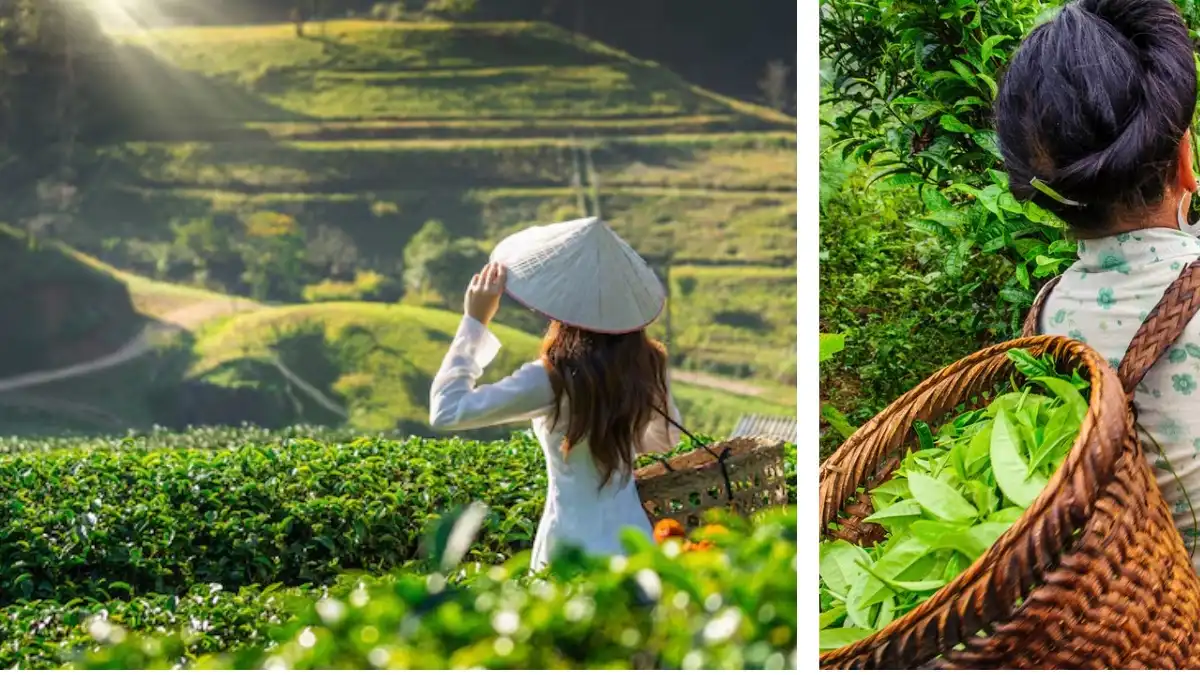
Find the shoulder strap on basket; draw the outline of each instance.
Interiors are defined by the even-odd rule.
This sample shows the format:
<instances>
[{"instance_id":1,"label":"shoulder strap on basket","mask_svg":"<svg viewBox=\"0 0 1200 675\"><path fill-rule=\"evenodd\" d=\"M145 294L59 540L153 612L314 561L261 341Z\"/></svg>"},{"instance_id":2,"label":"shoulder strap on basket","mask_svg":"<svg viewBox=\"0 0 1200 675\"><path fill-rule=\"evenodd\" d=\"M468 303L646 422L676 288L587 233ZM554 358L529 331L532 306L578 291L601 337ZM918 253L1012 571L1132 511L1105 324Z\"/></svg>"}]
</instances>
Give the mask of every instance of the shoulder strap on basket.
<instances>
[{"instance_id":1,"label":"shoulder strap on basket","mask_svg":"<svg viewBox=\"0 0 1200 675\"><path fill-rule=\"evenodd\" d=\"M666 413L656 406L652 406L666 421L688 437L695 444L702 448L717 460L723 479L727 498L732 502L733 498L732 485L725 462L730 453L731 447L727 446L719 455ZM666 459L658 459L668 471L675 471Z\"/></svg>"},{"instance_id":2,"label":"shoulder strap on basket","mask_svg":"<svg viewBox=\"0 0 1200 675\"><path fill-rule=\"evenodd\" d=\"M1060 280L1062 276L1058 276L1051 279L1043 285L1036 296L1034 301L1025 318L1022 330L1022 337L1032 337L1039 334L1040 317L1045 304L1051 292Z\"/></svg>"},{"instance_id":3,"label":"shoulder strap on basket","mask_svg":"<svg viewBox=\"0 0 1200 675\"><path fill-rule=\"evenodd\" d=\"M1200 309L1200 258L1187 266L1166 290L1160 300L1139 328L1119 365L1118 374L1127 396L1132 398L1136 388L1150 369L1177 340Z\"/></svg>"}]
</instances>

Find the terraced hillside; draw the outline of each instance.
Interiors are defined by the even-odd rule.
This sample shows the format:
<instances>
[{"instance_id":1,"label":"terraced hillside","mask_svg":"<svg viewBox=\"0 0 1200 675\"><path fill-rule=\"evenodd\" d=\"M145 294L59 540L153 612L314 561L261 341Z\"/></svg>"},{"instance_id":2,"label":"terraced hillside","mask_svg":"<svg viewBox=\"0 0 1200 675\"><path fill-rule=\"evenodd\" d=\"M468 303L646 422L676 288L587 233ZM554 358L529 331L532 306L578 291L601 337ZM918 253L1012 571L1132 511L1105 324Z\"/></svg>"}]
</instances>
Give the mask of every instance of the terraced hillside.
<instances>
[{"instance_id":1,"label":"terraced hillside","mask_svg":"<svg viewBox=\"0 0 1200 675\"><path fill-rule=\"evenodd\" d=\"M194 269L180 245L182 225L267 211L293 217L309 244L331 232L357 250L356 265L398 278L405 245L428 220L440 220L454 236L470 238L487 247L504 234L528 225L577 217L594 208L647 257L672 256L672 346L681 366L740 377L795 382L795 120L695 88L659 67L543 24L398 24L348 21L330 23L307 38L297 38L291 26L171 29L127 38L108 69L131 127L102 147L82 186L72 243L108 263L152 277L228 290Z\"/></svg>"}]
</instances>

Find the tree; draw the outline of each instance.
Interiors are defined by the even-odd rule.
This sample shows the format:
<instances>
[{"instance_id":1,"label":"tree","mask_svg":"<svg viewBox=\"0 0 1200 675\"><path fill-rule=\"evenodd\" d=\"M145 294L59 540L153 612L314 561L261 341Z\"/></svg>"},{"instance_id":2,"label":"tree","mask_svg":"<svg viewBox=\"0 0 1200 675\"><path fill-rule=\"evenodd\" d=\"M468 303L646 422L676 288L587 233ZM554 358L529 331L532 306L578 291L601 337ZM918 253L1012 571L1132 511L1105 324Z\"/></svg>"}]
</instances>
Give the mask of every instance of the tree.
<instances>
[{"instance_id":1,"label":"tree","mask_svg":"<svg viewBox=\"0 0 1200 675\"><path fill-rule=\"evenodd\" d=\"M487 255L476 241L465 238L454 240L440 221L432 220L426 223L404 249L404 270L405 289L410 293L419 294L430 291L437 294L445 305L453 304L464 290L471 277L487 263Z\"/></svg>"},{"instance_id":2,"label":"tree","mask_svg":"<svg viewBox=\"0 0 1200 675\"><path fill-rule=\"evenodd\" d=\"M284 214L269 212L256 212L244 218L246 240L240 245L245 269L243 280L249 287L253 298L262 300L276 298L292 300L300 298L306 282L303 266L305 247L303 232L293 217Z\"/></svg>"},{"instance_id":3,"label":"tree","mask_svg":"<svg viewBox=\"0 0 1200 675\"><path fill-rule=\"evenodd\" d=\"M349 279L359 261L359 252L352 238L341 229L319 224L315 235L307 243L307 258L309 263L321 269L321 274L334 279Z\"/></svg>"},{"instance_id":4,"label":"tree","mask_svg":"<svg viewBox=\"0 0 1200 675\"><path fill-rule=\"evenodd\" d=\"M94 84L95 64L105 62L101 52L112 47L89 12L83 11L79 0L0 0L0 179L10 196L7 211L31 227L61 227L71 199L45 198L44 185L78 186L81 153L77 140L105 120L102 86Z\"/></svg>"},{"instance_id":5,"label":"tree","mask_svg":"<svg viewBox=\"0 0 1200 675\"><path fill-rule=\"evenodd\" d=\"M764 74L758 83L759 87L767 101L767 105L776 110L785 111L792 100L789 96L790 83L789 76L791 69L783 62L779 60L774 60L768 63Z\"/></svg>"},{"instance_id":6,"label":"tree","mask_svg":"<svg viewBox=\"0 0 1200 675\"><path fill-rule=\"evenodd\" d=\"M426 262L426 274L432 290L438 294L446 305L450 306L459 301L472 277L488 262L488 255L476 241L464 238L455 241L446 247L440 256Z\"/></svg>"},{"instance_id":7,"label":"tree","mask_svg":"<svg viewBox=\"0 0 1200 675\"><path fill-rule=\"evenodd\" d=\"M404 263L404 283L406 290L411 293L419 293L431 289L428 268L430 261L443 254L452 241L450 233L439 220L430 220L425 223L406 245L403 253Z\"/></svg>"},{"instance_id":8,"label":"tree","mask_svg":"<svg viewBox=\"0 0 1200 675\"><path fill-rule=\"evenodd\" d=\"M295 27L296 36L299 38L305 37L305 25L313 16L316 9L315 4L315 0L294 0L294 4L290 12L290 19Z\"/></svg>"},{"instance_id":9,"label":"tree","mask_svg":"<svg viewBox=\"0 0 1200 675\"><path fill-rule=\"evenodd\" d=\"M477 0L428 0L423 11L427 14L450 20L456 20L465 18L477 10Z\"/></svg>"},{"instance_id":10,"label":"tree","mask_svg":"<svg viewBox=\"0 0 1200 675\"><path fill-rule=\"evenodd\" d=\"M245 269L241 253L236 249L233 237L237 223L225 218L202 217L170 224L174 235L172 257L187 271L192 271L194 280L204 285L213 284L221 288L231 289L238 284Z\"/></svg>"},{"instance_id":11,"label":"tree","mask_svg":"<svg viewBox=\"0 0 1200 675\"><path fill-rule=\"evenodd\" d=\"M369 15L373 18L384 21L397 22L402 20L406 13L405 3L397 1L395 2L381 2L373 5Z\"/></svg>"}]
</instances>

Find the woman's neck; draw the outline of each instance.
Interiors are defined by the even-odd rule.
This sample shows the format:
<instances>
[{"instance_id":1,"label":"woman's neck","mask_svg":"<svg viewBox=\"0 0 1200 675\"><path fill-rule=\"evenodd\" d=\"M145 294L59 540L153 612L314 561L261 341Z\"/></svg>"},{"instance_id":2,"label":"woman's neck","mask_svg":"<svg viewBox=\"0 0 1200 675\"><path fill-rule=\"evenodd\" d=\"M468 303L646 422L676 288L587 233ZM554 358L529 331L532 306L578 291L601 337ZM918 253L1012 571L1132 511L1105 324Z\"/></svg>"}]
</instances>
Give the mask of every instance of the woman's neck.
<instances>
[{"instance_id":1,"label":"woman's neck","mask_svg":"<svg viewBox=\"0 0 1200 675\"><path fill-rule=\"evenodd\" d=\"M1111 227L1096 231L1082 232L1076 231L1076 239L1096 239L1118 235L1139 230L1155 228L1163 228L1179 230L1177 210L1182 198L1182 194L1166 196L1161 203L1144 208L1117 218Z\"/></svg>"}]
</instances>

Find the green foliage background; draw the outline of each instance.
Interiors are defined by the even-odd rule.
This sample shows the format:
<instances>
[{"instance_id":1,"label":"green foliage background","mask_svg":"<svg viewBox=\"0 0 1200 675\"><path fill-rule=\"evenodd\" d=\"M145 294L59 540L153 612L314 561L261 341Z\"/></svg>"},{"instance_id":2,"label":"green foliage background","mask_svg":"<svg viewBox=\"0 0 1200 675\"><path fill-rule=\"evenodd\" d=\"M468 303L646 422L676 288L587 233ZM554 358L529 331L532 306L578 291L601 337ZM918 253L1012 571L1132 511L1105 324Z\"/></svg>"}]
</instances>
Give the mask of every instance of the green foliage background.
<instances>
[{"instance_id":1,"label":"green foliage background","mask_svg":"<svg viewBox=\"0 0 1200 675\"><path fill-rule=\"evenodd\" d=\"M1039 286L1075 261L1075 246L1062 222L1034 204L1017 202L1010 194L991 121L991 105L1005 66L1022 37L1053 14L1062 3L1031 0L925 2L918 0L867 2L827 0L821 4L820 49L822 59L821 256L821 331L846 335L846 351L821 366L822 396L860 423L934 371L984 345L1013 337ZM1178 3L1196 42L1200 8L1192 1ZM841 436L832 432L822 435L822 457L835 447Z\"/></svg>"}]
</instances>

